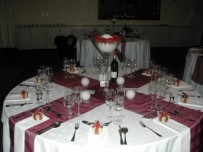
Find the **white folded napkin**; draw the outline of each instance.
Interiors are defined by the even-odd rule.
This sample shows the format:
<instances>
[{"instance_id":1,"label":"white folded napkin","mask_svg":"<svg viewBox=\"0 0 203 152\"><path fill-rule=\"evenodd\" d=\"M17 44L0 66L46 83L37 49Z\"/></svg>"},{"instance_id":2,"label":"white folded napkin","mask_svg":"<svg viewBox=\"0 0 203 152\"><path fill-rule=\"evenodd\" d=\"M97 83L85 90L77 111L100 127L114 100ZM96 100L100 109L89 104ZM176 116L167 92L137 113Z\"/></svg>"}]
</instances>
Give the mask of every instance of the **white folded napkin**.
<instances>
[{"instance_id":1,"label":"white folded napkin","mask_svg":"<svg viewBox=\"0 0 203 152\"><path fill-rule=\"evenodd\" d=\"M183 81L180 81L179 86L177 86L171 85L171 87L176 89L189 88L192 86Z\"/></svg>"},{"instance_id":2,"label":"white folded napkin","mask_svg":"<svg viewBox=\"0 0 203 152\"><path fill-rule=\"evenodd\" d=\"M22 98L21 94L11 94L9 95L5 98L5 102L19 101L30 101L30 98L28 94L28 98L24 98L26 99Z\"/></svg>"},{"instance_id":3,"label":"white folded napkin","mask_svg":"<svg viewBox=\"0 0 203 152\"><path fill-rule=\"evenodd\" d=\"M14 142L18 144L13 144L15 145L14 150L16 152L24 151L25 143L24 145L25 141L25 130L41 123L48 120L49 118L45 116L43 116L43 119L38 121L34 120L32 116L28 118L21 121L17 123L16 122L15 129Z\"/></svg>"},{"instance_id":4,"label":"white folded napkin","mask_svg":"<svg viewBox=\"0 0 203 152\"><path fill-rule=\"evenodd\" d=\"M103 127L103 131L101 135L97 135L92 132L92 126L89 131L89 135L87 141L87 145L90 146L94 145L94 147L99 147L97 146L101 147L105 146L107 143L107 132L105 127Z\"/></svg>"}]
</instances>

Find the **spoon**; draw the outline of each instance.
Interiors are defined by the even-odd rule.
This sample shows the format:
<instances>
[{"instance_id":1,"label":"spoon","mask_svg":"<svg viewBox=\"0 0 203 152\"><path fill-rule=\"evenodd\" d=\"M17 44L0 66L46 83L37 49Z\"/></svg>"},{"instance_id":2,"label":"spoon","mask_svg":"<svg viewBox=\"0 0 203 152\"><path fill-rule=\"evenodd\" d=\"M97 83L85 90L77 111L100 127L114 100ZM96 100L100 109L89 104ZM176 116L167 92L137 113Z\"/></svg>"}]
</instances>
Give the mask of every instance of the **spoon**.
<instances>
[{"instance_id":1,"label":"spoon","mask_svg":"<svg viewBox=\"0 0 203 152\"><path fill-rule=\"evenodd\" d=\"M87 125L91 125L96 123L95 122L91 122L84 120L82 122ZM113 122L111 120L110 122L102 123L102 126L107 126L111 123Z\"/></svg>"},{"instance_id":2,"label":"spoon","mask_svg":"<svg viewBox=\"0 0 203 152\"><path fill-rule=\"evenodd\" d=\"M60 121L58 122L56 122L40 130L36 132L39 136L40 135L45 132L53 128L58 128L61 124L63 122Z\"/></svg>"},{"instance_id":3,"label":"spoon","mask_svg":"<svg viewBox=\"0 0 203 152\"><path fill-rule=\"evenodd\" d=\"M121 130L122 133L124 133L124 144L127 145L126 135L128 131L128 128L127 127L123 127Z\"/></svg>"}]
</instances>

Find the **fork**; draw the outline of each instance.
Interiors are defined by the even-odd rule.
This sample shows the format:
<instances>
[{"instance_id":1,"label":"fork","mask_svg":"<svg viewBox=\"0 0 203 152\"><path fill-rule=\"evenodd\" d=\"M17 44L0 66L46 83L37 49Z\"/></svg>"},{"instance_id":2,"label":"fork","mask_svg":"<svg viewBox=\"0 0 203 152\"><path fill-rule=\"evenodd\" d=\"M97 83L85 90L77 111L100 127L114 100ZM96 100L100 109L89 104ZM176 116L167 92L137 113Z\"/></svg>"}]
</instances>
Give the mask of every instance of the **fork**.
<instances>
[{"instance_id":1,"label":"fork","mask_svg":"<svg viewBox=\"0 0 203 152\"><path fill-rule=\"evenodd\" d=\"M79 129L79 123L75 123L75 130L71 140L73 142L75 139L75 137L77 129Z\"/></svg>"},{"instance_id":2,"label":"fork","mask_svg":"<svg viewBox=\"0 0 203 152\"><path fill-rule=\"evenodd\" d=\"M146 127L147 128L153 132L160 137L162 137L162 135L161 135L155 131L148 127L141 121L139 121L139 122L142 127Z\"/></svg>"}]
</instances>

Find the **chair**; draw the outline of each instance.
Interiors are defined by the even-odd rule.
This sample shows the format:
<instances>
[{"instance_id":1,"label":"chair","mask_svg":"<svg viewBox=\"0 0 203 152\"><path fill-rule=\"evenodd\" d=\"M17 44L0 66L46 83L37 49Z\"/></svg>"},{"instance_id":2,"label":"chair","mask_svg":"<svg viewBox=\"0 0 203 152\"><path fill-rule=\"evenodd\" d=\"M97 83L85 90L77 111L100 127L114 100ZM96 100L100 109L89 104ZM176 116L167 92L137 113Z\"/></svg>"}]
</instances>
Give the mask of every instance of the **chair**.
<instances>
[{"instance_id":1,"label":"chair","mask_svg":"<svg viewBox=\"0 0 203 152\"><path fill-rule=\"evenodd\" d=\"M55 39L55 45L57 46L58 52L60 57L65 57L72 58L76 59L76 46L77 38L73 35L69 35L67 36L56 36Z\"/></svg>"}]
</instances>

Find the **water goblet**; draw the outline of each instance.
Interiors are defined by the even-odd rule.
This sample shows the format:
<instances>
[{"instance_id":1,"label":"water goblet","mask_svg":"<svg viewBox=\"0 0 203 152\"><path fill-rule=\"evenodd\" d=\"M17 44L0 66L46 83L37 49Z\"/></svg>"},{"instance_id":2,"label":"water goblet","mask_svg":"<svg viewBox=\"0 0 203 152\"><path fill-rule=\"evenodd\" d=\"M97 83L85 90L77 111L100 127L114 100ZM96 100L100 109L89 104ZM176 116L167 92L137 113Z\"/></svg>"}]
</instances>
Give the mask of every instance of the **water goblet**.
<instances>
[{"instance_id":1,"label":"water goblet","mask_svg":"<svg viewBox=\"0 0 203 152\"><path fill-rule=\"evenodd\" d=\"M124 108L124 96L120 95L116 95L118 96L115 96L114 101L115 99L115 103L113 107L115 111L119 112L119 113L118 117L117 115L115 121L117 121L120 122L118 121L122 122L123 120L121 119L125 116L121 115L121 112Z\"/></svg>"}]
</instances>

